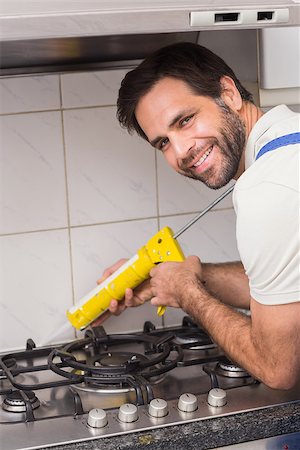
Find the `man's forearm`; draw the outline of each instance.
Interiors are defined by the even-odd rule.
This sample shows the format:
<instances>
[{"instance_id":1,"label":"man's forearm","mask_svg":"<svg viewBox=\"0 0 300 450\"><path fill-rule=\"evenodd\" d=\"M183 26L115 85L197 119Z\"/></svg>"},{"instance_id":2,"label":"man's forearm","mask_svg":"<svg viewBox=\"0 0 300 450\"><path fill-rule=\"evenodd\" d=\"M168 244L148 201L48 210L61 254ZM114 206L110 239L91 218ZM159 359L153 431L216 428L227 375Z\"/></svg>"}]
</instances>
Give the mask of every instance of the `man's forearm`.
<instances>
[{"instance_id":1,"label":"man's forearm","mask_svg":"<svg viewBox=\"0 0 300 450\"><path fill-rule=\"evenodd\" d=\"M203 288L199 290L192 288L188 293L182 308L207 330L212 339L220 346L231 360L245 369L257 379L269 385L269 374L273 371L272 363L273 357L268 360L268 356L261 348L256 341L252 332L251 319L245 315L238 312L234 309L224 304L209 294L205 292Z\"/></svg>"},{"instance_id":2,"label":"man's forearm","mask_svg":"<svg viewBox=\"0 0 300 450\"><path fill-rule=\"evenodd\" d=\"M245 273L243 266L240 262L231 262L227 263L220 263L216 264L204 263L202 265L202 281L205 287L212 295L220 300L224 303L238 308L249 309L250 301L250 295L248 278Z\"/></svg>"},{"instance_id":3,"label":"man's forearm","mask_svg":"<svg viewBox=\"0 0 300 450\"><path fill-rule=\"evenodd\" d=\"M248 363L249 346L251 347L249 336L250 326L250 318L245 315L241 314L204 291L198 293L195 289L193 292L189 291L189 298L184 302L183 306L184 310L206 329L214 341L223 348L226 353L232 360L237 362L245 368L248 368ZM244 357L245 361L240 360Z\"/></svg>"},{"instance_id":4,"label":"man's forearm","mask_svg":"<svg viewBox=\"0 0 300 450\"><path fill-rule=\"evenodd\" d=\"M168 262L158 265L150 271L150 284L153 296L151 303L156 306L162 305L167 306L180 307L205 329L215 342L223 349L230 359L246 369L256 378L273 388L289 389L299 381L300 367L299 341L300 335L299 317L300 313L300 302L280 305L265 305L258 302L254 298L250 298L251 318L224 303L224 296L219 286L220 292L219 299L206 289L207 283L212 290L211 278L205 285L201 282L204 276L201 264L198 258L190 255L184 262ZM234 290L236 285L236 295L243 298L247 297L244 292L239 290L239 283L230 285L230 289ZM232 272L239 273L245 282L241 268L231 266ZM226 282L228 271L225 270L219 280ZM225 297L231 301L229 293L225 291ZM236 306L245 306L242 302L235 302Z\"/></svg>"}]
</instances>

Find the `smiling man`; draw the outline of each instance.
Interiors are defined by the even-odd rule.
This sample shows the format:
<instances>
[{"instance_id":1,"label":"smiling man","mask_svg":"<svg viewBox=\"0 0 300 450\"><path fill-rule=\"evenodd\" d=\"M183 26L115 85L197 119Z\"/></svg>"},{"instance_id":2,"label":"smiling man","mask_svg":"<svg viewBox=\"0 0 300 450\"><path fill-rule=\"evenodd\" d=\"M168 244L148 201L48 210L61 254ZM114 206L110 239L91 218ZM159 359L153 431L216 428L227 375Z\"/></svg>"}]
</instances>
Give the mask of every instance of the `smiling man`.
<instances>
[{"instance_id":1,"label":"smiling man","mask_svg":"<svg viewBox=\"0 0 300 450\"><path fill-rule=\"evenodd\" d=\"M126 307L139 305L150 299L153 306L163 305L181 308L198 322L224 350L228 357L246 369L255 377L271 387L289 389L300 380L300 325L299 194L299 116L282 104L264 114L253 102L251 95L240 83L233 72L222 59L203 47L188 43L180 43L159 50L126 75L119 92L118 107L118 118L122 126L137 133L163 154L168 164L180 174L200 181L213 189L218 189L233 179L237 180L234 188L233 201L237 217L237 239L241 262L218 264L202 264L199 257L191 256L181 263L162 263L151 271L149 280L134 290L128 289L123 303L111 302L110 311L117 315ZM109 276L125 260L121 260L104 272L104 277ZM241 314L233 307L251 308L251 317Z\"/></svg>"},{"instance_id":2,"label":"smiling man","mask_svg":"<svg viewBox=\"0 0 300 450\"><path fill-rule=\"evenodd\" d=\"M226 105L225 100L232 104L236 101L230 97L234 84L230 78L224 76L221 81L224 94L217 102L207 97L199 96L192 91L190 86L183 81L169 77L163 78L138 102L135 113L138 122L152 146L162 151L167 161L175 170L183 175L202 181L209 187L216 189L226 184L236 175L245 141L245 128L241 119Z\"/></svg>"}]
</instances>

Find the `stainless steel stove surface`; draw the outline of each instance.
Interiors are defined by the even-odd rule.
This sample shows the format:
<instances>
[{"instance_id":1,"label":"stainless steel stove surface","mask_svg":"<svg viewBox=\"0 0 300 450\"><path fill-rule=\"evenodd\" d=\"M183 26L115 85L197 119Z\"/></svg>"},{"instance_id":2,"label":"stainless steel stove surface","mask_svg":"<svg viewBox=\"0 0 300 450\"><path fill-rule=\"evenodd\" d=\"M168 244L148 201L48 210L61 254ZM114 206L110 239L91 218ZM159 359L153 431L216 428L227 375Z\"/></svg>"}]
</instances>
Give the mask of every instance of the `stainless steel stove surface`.
<instances>
[{"instance_id":1,"label":"stainless steel stove surface","mask_svg":"<svg viewBox=\"0 0 300 450\"><path fill-rule=\"evenodd\" d=\"M26 350L0 356L0 387L1 399L0 418L1 450L33 449L123 434L213 418L299 401L300 397L300 386L288 391L273 390L258 382L242 369L227 359L221 350L211 341L210 337L186 316L181 326L158 330L149 322L145 322L143 331L136 333L107 335L103 326L86 330L85 337L63 345L37 348L31 339L27 341Z\"/></svg>"}]
</instances>

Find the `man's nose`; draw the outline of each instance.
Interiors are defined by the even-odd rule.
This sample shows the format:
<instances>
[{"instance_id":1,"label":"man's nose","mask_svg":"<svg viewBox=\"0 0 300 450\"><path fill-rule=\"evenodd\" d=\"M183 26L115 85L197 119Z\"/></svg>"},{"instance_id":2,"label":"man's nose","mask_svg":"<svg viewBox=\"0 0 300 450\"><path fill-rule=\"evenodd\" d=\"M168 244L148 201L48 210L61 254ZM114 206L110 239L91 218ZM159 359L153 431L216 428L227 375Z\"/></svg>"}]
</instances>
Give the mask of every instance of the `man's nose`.
<instances>
[{"instance_id":1,"label":"man's nose","mask_svg":"<svg viewBox=\"0 0 300 450\"><path fill-rule=\"evenodd\" d=\"M189 138L182 136L175 135L170 137L171 144L175 155L177 159L182 159L187 157L190 151L194 148L195 144L195 141Z\"/></svg>"}]
</instances>

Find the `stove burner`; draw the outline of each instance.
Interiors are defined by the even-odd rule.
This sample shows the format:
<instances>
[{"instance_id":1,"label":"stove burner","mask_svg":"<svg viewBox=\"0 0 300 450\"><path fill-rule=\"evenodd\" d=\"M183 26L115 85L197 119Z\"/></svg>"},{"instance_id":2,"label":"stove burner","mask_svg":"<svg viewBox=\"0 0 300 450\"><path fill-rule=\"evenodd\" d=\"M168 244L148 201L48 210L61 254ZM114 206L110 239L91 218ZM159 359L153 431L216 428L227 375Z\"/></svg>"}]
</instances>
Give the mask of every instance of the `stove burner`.
<instances>
[{"instance_id":1,"label":"stove burner","mask_svg":"<svg viewBox=\"0 0 300 450\"><path fill-rule=\"evenodd\" d=\"M212 340L210 336L196 325L189 317L185 317L182 323L182 327L178 327L169 328L169 331L174 334L173 342L177 345L184 349L195 350L208 350L213 349L218 347ZM149 331L149 322L146 322L147 326L145 331L152 334L158 336L162 333L163 334L165 330L156 330L151 327Z\"/></svg>"},{"instance_id":2,"label":"stove burner","mask_svg":"<svg viewBox=\"0 0 300 450\"><path fill-rule=\"evenodd\" d=\"M244 369L240 367L235 365L235 364L228 360L223 360L225 361L219 362L217 363L215 371L217 374L222 376L234 378L244 378L252 376Z\"/></svg>"},{"instance_id":3,"label":"stove burner","mask_svg":"<svg viewBox=\"0 0 300 450\"><path fill-rule=\"evenodd\" d=\"M97 385L95 382L91 381L90 383L86 383L76 384L72 385L72 389L78 391L91 392L89 393L96 394L117 394L126 393L134 391L134 388L127 385L122 385L122 383L116 384L107 384L109 385L101 384Z\"/></svg>"},{"instance_id":4,"label":"stove burner","mask_svg":"<svg viewBox=\"0 0 300 450\"><path fill-rule=\"evenodd\" d=\"M20 391L12 391L11 393L7 395L2 404L2 409L6 411L15 413L26 412L26 404L24 399ZM33 410L39 407L40 406L40 402L36 396L33 391L27 391L25 395L28 397L30 403Z\"/></svg>"},{"instance_id":5,"label":"stove burner","mask_svg":"<svg viewBox=\"0 0 300 450\"><path fill-rule=\"evenodd\" d=\"M180 345L184 348L186 348L192 350L207 350L212 349L217 347L218 346L214 343L208 338L205 340L201 339L197 336L190 335L192 336L177 336L174 338L174 342L179 345Z\"/></svg>"},{"instance_id":6,"label":"stove burner","mask_svg":"<svg viewBox=\"0 0 300 450\"><path fill-rule=\"evenodd\" d=\"M135 353L127 352L110 352L101 354L94 358L93 362L95 366L102 367L123 367L129 363L140 361L148 361L148 359L143 355Z\"/></svg>"},{"instance_id":7,"label":"stove burner","mask_svg":"<svg viewBox=\"0 0 300 450\"><path fill-rule=\"evenodd\" d=\"M74 341L61 348L57 348L52 351L48 358L48 362L49 368L54 372L68 379L68 383L73 384L78 384L83 382L90 383L95 381L97 384L128 381L130 375L146 377L146 379L160 375L174 368L183 357L183 353L181 348L172 342L173 335L168 333L163 336L154 336L149 334L115 335L93 335L90 329L87 331L84 339ZM135 346L140 345L144 353L121 351L113 347L120 345ZM77 353L85 349L86 357L82 360ZM70 372L68 368L74 369Z\"/></svg>"}]
</instances>

